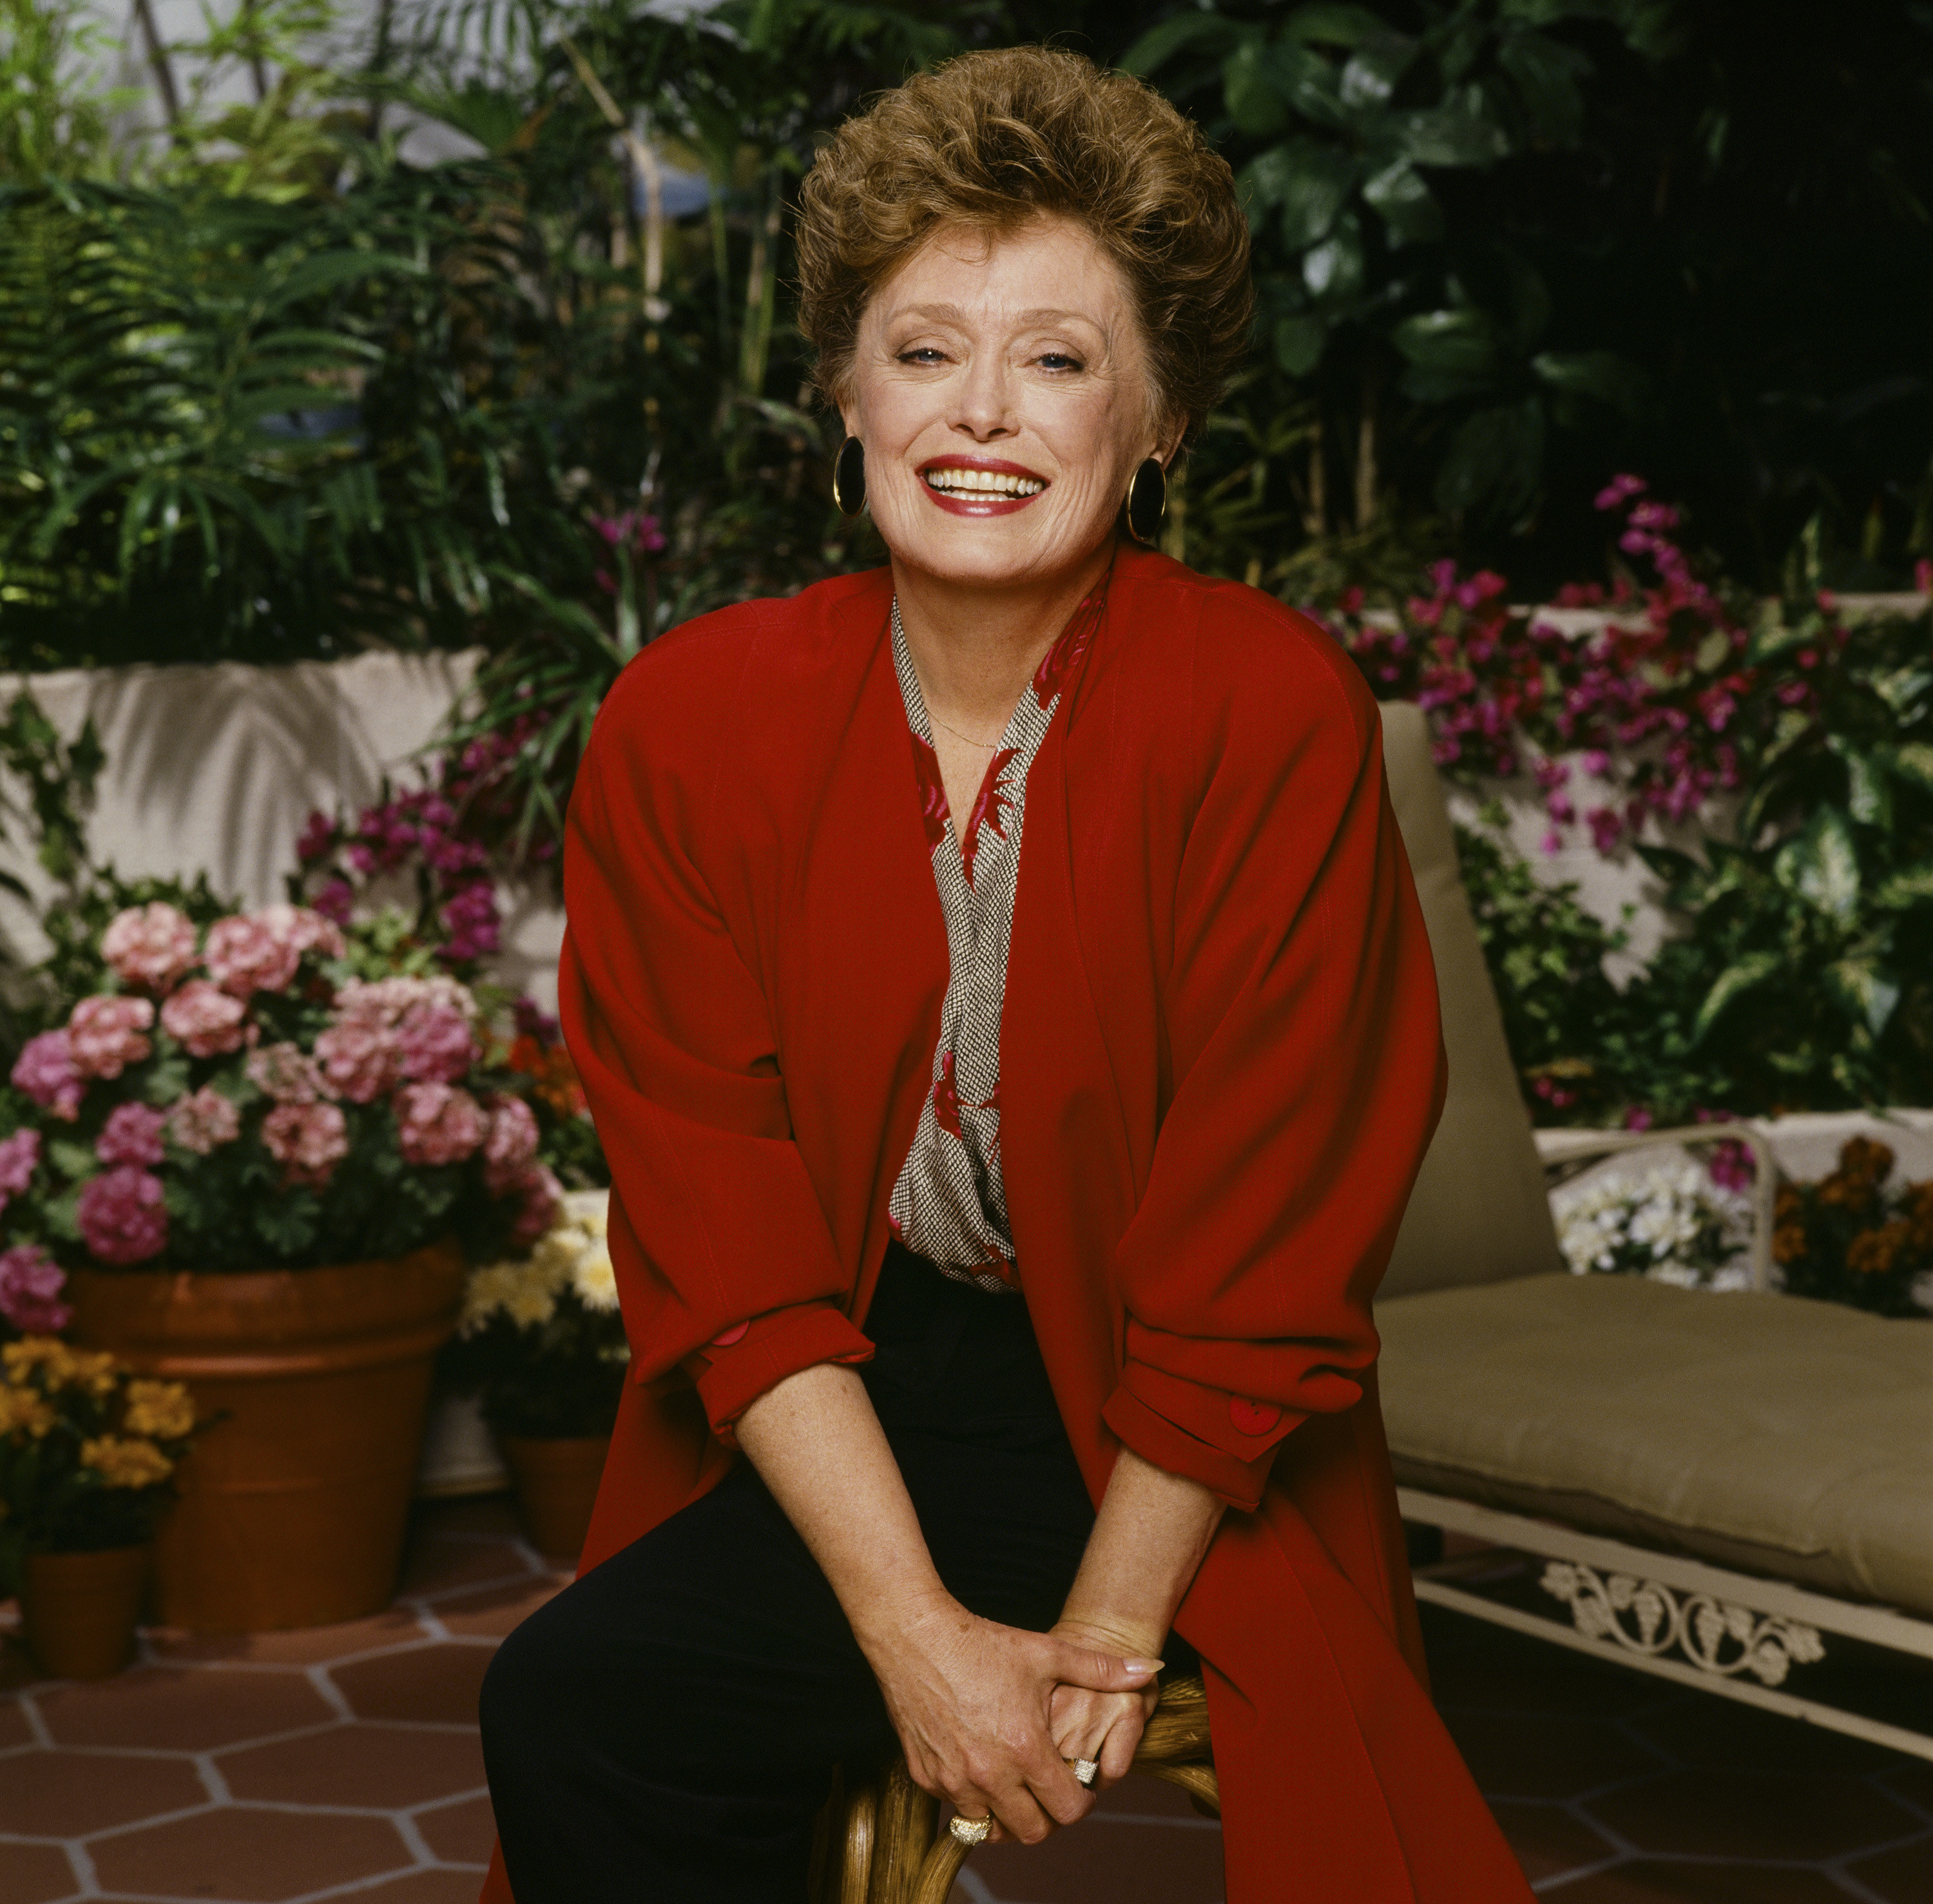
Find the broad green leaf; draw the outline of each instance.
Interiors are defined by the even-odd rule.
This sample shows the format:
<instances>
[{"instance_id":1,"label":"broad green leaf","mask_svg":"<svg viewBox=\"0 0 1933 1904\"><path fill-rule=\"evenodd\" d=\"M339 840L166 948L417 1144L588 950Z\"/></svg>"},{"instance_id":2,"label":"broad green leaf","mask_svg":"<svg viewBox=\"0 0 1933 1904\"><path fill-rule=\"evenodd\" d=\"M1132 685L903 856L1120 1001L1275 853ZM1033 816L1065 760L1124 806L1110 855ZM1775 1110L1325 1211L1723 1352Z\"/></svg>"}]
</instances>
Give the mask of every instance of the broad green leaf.
<instances>
[{"instance_id":1,"label":"broad green leaf","mask_svg":"<svg viewBox=\"0 0 1933 1904\"><path fill-rule=\"evenodd\" d=\"M1533 128L1544 140L1562 148L1576 145L1582 128L1584 104L1577 80L1591 71L1591 61L1581 51L1559 44L1535 31L1507 34L1499 51L1499 62L1516 86Z\"/></svg>"},{"instance_id":2,"label":"broad green leaf","mask_svg":"<svg viewBox=\"0 0 1933 1904\"><path fill-rule=\"evenodd\" d=\"M1493 328L1486 313L1466 307L1418 314L1402 320L1391 332L1391 341L1410 362L1432 371L1476 378L1490 377L1496 365L1496 347Z\"/></svg>"},{"instance_id":3,"label":"broad green leaf","mask_svg":"<svg viewBox=\"0 0 1933 1904\"><path fill-rule=\"evenodd\" d=\"M1794 621L1785 621L1779 604L1770 603L1767 606L1752 634L1745 659L1755 666L1817 640L1824 631L1823 619L1815 612L1805 614Z\"/></svg>"},{"instance_id":4,"label":"broad green leaf","mask_svg":"<svg viewBox=\"0 0 1933 1904\"><path fill-rule=\"evenodd\" d=\"M71 1139L56 1138L48 1141L47 1150L49 1159L59 1174L71 1181L89 1178L97 1174L101 1166L92 1145Z\"/></svg>"},{"instance_id":5,"label":"broad green leaf","mask_svg":"<svg viewBox=\"0 0 1933 1904\"><path fill-rule=\"evenodd\" d=\"M1872 896L1874 906L1887 911L1905 910L1918 904L1933 900L1933 864L1916 866L1890 877L1878 887Z\"/></svg>"},{"instance_id":6,"label":"broad green leaf","mask_svg":"<svg viewBox=\"0 0 1933 1904\"><path fill-rule=\"evenodd\" d=\"M1892 750L1889 762L1895 774L1922 787L1933 791L1933 744L1914 741Z\"/></svg>"},{"instance_id":7,"label":"broad green leaf","mask_svg":"<svg viewBox=\"0 0 1933 1904\"><path fill-rule=\"evenodd\" d=\"M1502 131L1466 100L1466 103L1415 111L1399 116L1396 122L1405 157L1413 164L1451 168L1488 166L1508 154L1509 143Z\"/></svg>"},{"instance_id":8,"label":"broad green leaf","mask_svg":"<svg viewBox=\"0 0 1933 1904\"><path fill-rule=\"evenodd\" d=\"M1327 236L1347 201L1359 176L1358 161L1346 151L1311 140L1297 140L1286 149L1289 160L1280 178L1277 197L1282 208L1281 230L1283 244L1291 251L1303 251Z\"/></svg>"},{"instance_id":9,"label":"broad green leaf","mask_svg":"<svg viewBox=\"0 0 1933 1904\"><path fill-rule=\"evenodd\" d=\"M1302 271L1303 281L1312 296L1333 306L1347 303L1360 291L1365 272L1360 224L1353 213L1345 213L1337 219L1330 236L1303 254Z\"/></svg>"},{"instance_id":10,"label":"broad green leaf","mask_svg":"<svg viewBox=\"0 0 1933 1904\"><path fill-rule=\"evenodd\" d=\"M1845 761L1848 779L1847 809L1854 821L1885 829L1891 827L1893 811L1891 787L1883 761L1834 735L1832 739L1832 747Z\"/></svg>"},{"instance_id":11,"label":"broad green leaf","mask_svg":"<svg viewBox=\"0 0 1933 1904\"><path fill-rule=\"evenodd\" d=\"M1251 137L1271 137L1286 129L1290 120L1289 104L1276 82L1276 76L1265 47L1252 40L1238 47L1225 62L1222 69L1225 106L1238 131Z\"/></svg>"},{"instance_id":12,"label":"broad green leaf","mask_svg":"<svg viewBox=\"0 0 1933 1904\"><path fill-rule=\"evenodd\" d=\"M1542 352L1532 360L1532 371L1547 385L1563 393L1587 396L1629 411L1641 397L1647 380L1637 366L1617 353L1608 351Z\"/></svg>"},{"instance_id":13,"label":"broad green leaf","mask_svg":"<svg viewBox=\"0 0 1933 1904\"><path fill-rule=\"evenodd\" d=\"M1325 0L1298 8L1285 23L1285 30L1290 36L1304 41L1353 48L1393 37L1386 21L1366 6L1345 4L1327 4Z\"/></svg>"},{"instance_id":14,"label":"broad green leaf","mask_svg":"<svg viewBox=\"0 0 1933 1904\"><path fill-rule=\"evenodd\" d=\"M1819 809L1802 833L1781 848L1774 865L1781 882L1825 914L1841 919L1850 918L1857 908L1862 889L1859 868L1850 827L1844 814L1829 805Z\"/></svg>"},{"instance_id":15,"label":"broad green leaf","mask_svg":"<svg viewBox=\"0 0 1933 1904\"><path fill-rule=\"evenodd\" d=\"M1828 987L1848 1014L1862 1021L1876 1037L1883 1032L1900 999L1900 987L1896 977L1871 958L1846 958L1828 966L1823 976Z\"/></svg>"},{"instance_id":16,"label":"broad green leaf","mask_svg":"<svg viewBox=\"0 0 1933 1904\"><path fill-rule=\"evenodd\" d=\"M1144 77L1154 72L1184 49L1199 47L1204 51L1219 52L1231 45L1242 31L1235 23L1213 14L1192 11L1160 23L1137 41L1117 62L1123 71Z\"/></svg>"},{"instance_id":17,"label":"broad green leaf","mask_svg":"<svg viewBox=\"0 0 1933 1904\"><path fill-rule=\"evenodd\" d=\"M1289 376L1300 377L1313 370L1320 359L1327 339L1327 327L1320 317L1306 314L1285 317L1276 321L1272 340L1278 365Z\"/></svg>"},{"instance_id":18,"label":"broad green leaf","mask_svg":"<svg viewBox=\"0 0 1933 1904\"><path fill-rule=\"evenodd\" d=\"M1768 951L1749 954L1729 967L1711 986L1700 1007L1691 1032L1690 1043L1695 1049L1730 1003L1777 973L1784 962L1780 954Z\"/></svg>"},{"instance_id":19,"label":"broad green leaf","mask_svg":"<svg viewBox=\"0 0 1933 1904\"><path fill-rule=\"evenodd\" d=\"M1519 515L1534 496L1541 473L1545 428L1541 408L1533 398L1520 404L1481 411L1466 420L1457 431L1438 473L1434 492L1439 507L1449 512L1478 510L1507 519Z\"/></svg>"},{"instance_id":20,"label":"broad green leaf","mask_svg":"<svg viewBox=\"0 0 1933 1904\"><path fill-rule=\"evenodd\" d=\"M1364 185L1362 195L1384 221L1393 245L1432 242L1443 236L1444 226L1441 209L1427 185L1406 160L1400 160L1376 173Z\"/></svg>"}]
</instances>

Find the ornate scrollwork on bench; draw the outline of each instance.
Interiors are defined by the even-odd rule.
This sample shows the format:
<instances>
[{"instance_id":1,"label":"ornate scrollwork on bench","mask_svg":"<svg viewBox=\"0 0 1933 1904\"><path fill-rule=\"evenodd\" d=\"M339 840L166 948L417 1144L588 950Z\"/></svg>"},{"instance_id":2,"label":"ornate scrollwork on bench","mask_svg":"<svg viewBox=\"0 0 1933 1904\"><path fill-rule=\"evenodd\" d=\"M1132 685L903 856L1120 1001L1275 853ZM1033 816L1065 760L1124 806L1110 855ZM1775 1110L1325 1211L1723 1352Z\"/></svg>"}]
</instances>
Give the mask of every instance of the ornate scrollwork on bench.
<instances>
[{"instance_id":1,"label":"ornate scrollwork on bench","mask_svg":"<svg viewBox=\"0 0 1933 1904\"><path fill-rule=\"evenodd\" d=\"M1700 1671L1724 1678L1748 1672L1769 1688L1782 1683L1793 1665L1812 1664L1823 1658L1823 1644L1817 1629L1781 1616L1761 1614L1740 1604L1720 1601L1704 1592L1679 1592L1660 1583L1619 1572L1604 1575L1582 1563L1551 1560L1540 1581L1543 1590L1570 1607L1574 1627L1586 1637L1614 1644L1630 1653L1655 1658L1677 1650Z\"/></svg>"}]
</instances>

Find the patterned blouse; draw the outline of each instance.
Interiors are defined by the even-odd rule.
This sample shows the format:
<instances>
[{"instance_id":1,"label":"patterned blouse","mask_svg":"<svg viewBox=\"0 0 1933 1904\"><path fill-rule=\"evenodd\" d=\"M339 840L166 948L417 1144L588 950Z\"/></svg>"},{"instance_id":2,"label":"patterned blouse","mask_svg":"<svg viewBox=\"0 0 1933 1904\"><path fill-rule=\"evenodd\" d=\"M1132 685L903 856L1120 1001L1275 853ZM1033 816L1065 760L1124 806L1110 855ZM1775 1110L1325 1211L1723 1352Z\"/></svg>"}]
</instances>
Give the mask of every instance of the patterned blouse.
<instances>
[{"instance_id":1,"label":"patterned blouse","mask_svg":"<svg viewBox=\"0 0 1933 1904\"><path fill-rule=\"evenodd\" d=\"M1084 598L1016 705L966 822L955 836L934 747L933 730L894 600L891 624L894 667L910 729L915 775L948 941L950 964L929 1093L888 1208L892 1233L909 1250L935 1263L947 1275L997 1294L1019 1288L1000 1151L999 1070L1001 1029L1028 773L1051 724L1068 675L1084 653L1099 621L1102 590Z\"/></svg>"}]
</instances>

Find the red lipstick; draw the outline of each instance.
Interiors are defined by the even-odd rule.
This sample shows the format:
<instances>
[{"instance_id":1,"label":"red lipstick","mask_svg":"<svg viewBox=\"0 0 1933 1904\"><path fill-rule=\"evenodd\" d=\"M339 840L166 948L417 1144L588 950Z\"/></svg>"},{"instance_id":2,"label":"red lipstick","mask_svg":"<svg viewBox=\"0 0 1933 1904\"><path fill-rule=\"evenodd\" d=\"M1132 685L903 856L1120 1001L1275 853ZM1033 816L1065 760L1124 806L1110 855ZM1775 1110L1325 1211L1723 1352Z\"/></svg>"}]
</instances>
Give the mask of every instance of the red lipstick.
<instances>
[{"instance_id":1,"label":"red lipstick","mask_svg":"<svg viewBox=\"0 0 1933 1904\"><path fill-rule=\"evenodd\" d=\"M1049 480L1024 466L1005 459L953 455L932 459L921 466L921 486L933 503L952 513L979 518L1012 515L1024 508L1049 487ZM1030 493L1018 494L1004 489L944 490L935 488L928 477L948 471L970 471L1015 477L1041 486Z\"/></svg>"}]
</instances>

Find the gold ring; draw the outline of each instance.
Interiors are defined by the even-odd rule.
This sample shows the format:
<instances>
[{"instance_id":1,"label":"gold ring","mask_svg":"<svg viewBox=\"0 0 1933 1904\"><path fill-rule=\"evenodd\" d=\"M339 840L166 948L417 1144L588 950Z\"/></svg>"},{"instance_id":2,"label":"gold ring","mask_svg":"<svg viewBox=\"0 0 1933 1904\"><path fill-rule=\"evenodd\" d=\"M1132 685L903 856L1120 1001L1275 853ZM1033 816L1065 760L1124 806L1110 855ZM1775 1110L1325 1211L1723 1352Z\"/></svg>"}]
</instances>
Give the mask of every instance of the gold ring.
<instances>
[{"instance_id":1,"label":"gold ring","mask_svg":"<svg viewBox=\"0 0 1933 1904\"><path fill-rule=\"evenodd\" d=\"M968 1847L976 1846L985 1842L991 1831L994 1821L991 1817L971 1818L955 1815L950 1822L949 1829L953 1837Z\"/></svg>"}]
</instances>

